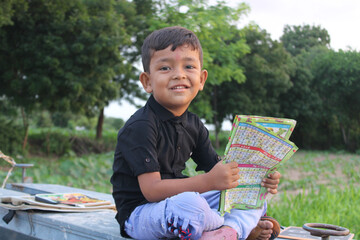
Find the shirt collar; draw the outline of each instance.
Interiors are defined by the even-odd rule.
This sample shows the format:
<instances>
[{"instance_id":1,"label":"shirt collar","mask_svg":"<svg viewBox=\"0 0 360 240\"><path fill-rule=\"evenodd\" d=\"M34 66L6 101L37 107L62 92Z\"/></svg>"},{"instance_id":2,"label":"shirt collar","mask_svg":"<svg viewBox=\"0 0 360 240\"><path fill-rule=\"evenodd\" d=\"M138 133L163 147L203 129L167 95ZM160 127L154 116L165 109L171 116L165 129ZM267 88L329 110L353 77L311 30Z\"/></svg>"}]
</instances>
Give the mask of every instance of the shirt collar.
<instances>
[{"instance_id":1,"label":"shirt collar","mask_svg":"<svg viewBox=\"0 0 360 240\"><path fill-rule=\"evenodd\" d=\"M187 110L180 116L176 117L168 110L156 101L156 99L151 95L148 100L148 104L150 107L155 113L162 121L166 121L171 120L171 121L176 123L180 123L184 126L186 126L187 120L187 114L188 110Z\"/></svg>"}]
</instances>

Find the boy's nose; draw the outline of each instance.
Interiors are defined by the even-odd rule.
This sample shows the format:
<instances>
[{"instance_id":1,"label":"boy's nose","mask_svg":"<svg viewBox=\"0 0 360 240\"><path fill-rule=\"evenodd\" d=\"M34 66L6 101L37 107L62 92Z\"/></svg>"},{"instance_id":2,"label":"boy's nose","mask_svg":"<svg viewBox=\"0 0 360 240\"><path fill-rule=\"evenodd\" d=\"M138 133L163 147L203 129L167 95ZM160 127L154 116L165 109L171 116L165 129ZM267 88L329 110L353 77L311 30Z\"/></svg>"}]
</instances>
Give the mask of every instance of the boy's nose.
<instances>
[{"instance_id":1,"label":"boy's nose","mask_svg":"<svg viewBox=\"0 0 360 240\"><path fill-rule=\"evenodd\" d=\"M185 73L183 69L175 69L173 77L174 79L178 80L186 78L186 77Z\"/></svg>"}]
</instances>

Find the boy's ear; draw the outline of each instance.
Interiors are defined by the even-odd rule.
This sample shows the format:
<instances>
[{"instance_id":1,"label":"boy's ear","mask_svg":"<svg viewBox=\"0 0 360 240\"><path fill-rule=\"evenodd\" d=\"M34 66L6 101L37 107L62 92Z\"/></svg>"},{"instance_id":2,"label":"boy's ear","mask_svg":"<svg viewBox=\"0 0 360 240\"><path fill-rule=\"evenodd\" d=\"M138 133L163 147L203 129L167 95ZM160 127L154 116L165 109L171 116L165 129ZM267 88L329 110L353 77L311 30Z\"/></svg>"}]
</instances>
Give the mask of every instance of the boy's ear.
<instances>
[{"instance_id":1,"label":"boy's ear","mask_svg":"<svg viewBox=\"0 0 360 240\"><path fill-rule=\"evenodd\" d=\"M149 73L145 72L142 72L139 77L140 82L141 82L144 89L147 93L152 93L153 90L151 85Z\"/></svg>"},{"instance_id":2,"label":"boy's ear","mask_svg":"<svg viewBox=\"0 0 360 240\"><path fill-rule=\"evenodd\" d=\"M208 76L208 74L207 70L203 69L201 72L200 79L200 89L198 90L202 91L203 89Z\"/></svg>"}]
</instances>

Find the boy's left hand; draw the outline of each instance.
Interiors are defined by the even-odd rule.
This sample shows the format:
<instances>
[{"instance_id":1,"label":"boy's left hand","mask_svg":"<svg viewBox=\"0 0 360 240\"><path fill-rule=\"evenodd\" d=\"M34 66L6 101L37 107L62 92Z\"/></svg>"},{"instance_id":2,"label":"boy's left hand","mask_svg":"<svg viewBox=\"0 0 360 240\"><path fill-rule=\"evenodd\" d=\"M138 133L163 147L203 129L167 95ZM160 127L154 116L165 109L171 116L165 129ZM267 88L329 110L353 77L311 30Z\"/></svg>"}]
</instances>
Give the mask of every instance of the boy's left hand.
<instances>
[{"instance_id":1,"label":"boy's left hand","mask_svg":"<svg viewBox=\"0 0 360 240\"><path fill-rule=\"evenodd\" d=\"M280 181L281 174L277 171L273 172L275 173L270 173L267 178L264 178L261 184L263 187L267 188L267 191L272 194L276 194L278 191L277 192L278 185Z\"/></svg>"}]
</instances>

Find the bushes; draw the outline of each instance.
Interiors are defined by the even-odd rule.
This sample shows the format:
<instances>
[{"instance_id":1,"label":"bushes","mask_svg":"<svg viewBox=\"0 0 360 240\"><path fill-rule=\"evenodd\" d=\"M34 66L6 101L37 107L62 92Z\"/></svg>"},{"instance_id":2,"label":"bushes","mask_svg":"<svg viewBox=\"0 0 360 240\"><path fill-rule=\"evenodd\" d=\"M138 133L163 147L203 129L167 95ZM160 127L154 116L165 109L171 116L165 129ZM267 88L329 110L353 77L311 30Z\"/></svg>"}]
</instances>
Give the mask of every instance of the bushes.
<instances>
[{"instance_id":1,"label":"bushes","mask_svg":"<svg viewBox=\"0 0 360 240\"><path fill-rule=\"evenodd\" d=\"M42 132L33 133L29 134L28 143L28 149L29 153L42 155L44 153L47 155L54 155L61 156L65 154L65 153L69 153L71 149L71 145L70 140L68 135L61 132L41 131Z\"/></svg>"},{"instance_id":2,"label":"bushes","mask_svg":"<svg viewBox=\"0 0 360 240\"><path fill-rule=\"evenodd\" d=\"M8 154L12 154L12 155L16 154L21 153L22 149L23 133L23 128L19 126L16 125L10 121L5 121L7 120L0 119L0 149L3 153Z\"/></svg>"},{"instance_id":3,"label":"bushes","mask_svg":"<svg viewBox=\"0 0 360 240\"><path fill-rule=\"evenodd\" d=\"M117 132L113 131L105 131L104 134L103 139L99 140L95 140L95 134L89 131L78 131L59 128L54 128L48 129L44 128L42 129L31 129L28 140L28 152L33 155L39 155L37 156L48 155L46 156L54 155L59 157L67 154L70 155L74 155L75 154L79 156L81 155L93 153L100 153L114 150L116 142L116 138Z\"/></svg>"},{"instance_id":4,"label":"bushes","mask_svg":"<svg viewBox=\"0 0 360 240\"><path fill-rule=\"evenodd\" d=\"M227 144L229 140L229 137L230 131L222 131L218 134L219 146L218 151L221 151L217 153L221 155L223 154ZM210 140L214 148L216 148L215 142L215 133L212 131L210 131Z\"/></svg>"}]
</instances>

